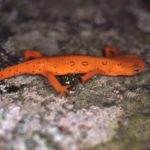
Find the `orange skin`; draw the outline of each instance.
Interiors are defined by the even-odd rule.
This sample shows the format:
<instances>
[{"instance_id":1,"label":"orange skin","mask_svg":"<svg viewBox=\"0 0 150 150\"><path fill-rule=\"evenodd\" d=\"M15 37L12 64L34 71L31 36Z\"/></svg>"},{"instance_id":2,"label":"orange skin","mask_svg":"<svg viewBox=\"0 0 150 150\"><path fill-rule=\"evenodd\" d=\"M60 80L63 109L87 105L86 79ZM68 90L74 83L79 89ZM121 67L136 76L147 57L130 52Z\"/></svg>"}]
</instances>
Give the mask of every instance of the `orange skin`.
<instances>
[{"instance_id":1,"label":"orange skin","mask_svg":"<svg viewBox=\"0 0 150 150\"><path fill-rule=\"evenodd\" d=\"M4 79L24 74L38 74L42 75L48 79L48 80L55 89L63 95L67 94L69 93L68 89L68 85L64 86L57 80L56 76L64 75L69 74L85 74L81 77L82 83L84 83L91 78L96 75L122 76L132 76L137 74L143 71L144 69L144 62L138 57L134 55L124 55L116 48L106 46L104 50L105 54L105 57L100 57L85 55L77 55L55 56L48 56L50 57L43 56L40 52L32 50L25 50L24 53L24 58L25 62L12 66L8 67L4 69L0 70L0 80L4 80ZM31 60L29 59L34 58Z\"/></svg>"}]
</instances>

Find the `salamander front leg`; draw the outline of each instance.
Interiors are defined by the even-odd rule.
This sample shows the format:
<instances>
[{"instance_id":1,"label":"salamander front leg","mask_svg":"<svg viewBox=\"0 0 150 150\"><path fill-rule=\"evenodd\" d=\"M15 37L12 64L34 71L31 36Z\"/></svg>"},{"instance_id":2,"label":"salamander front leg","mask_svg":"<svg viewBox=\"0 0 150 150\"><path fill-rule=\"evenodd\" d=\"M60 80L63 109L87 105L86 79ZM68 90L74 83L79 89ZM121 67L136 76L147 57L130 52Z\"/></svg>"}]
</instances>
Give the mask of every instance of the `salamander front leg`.
<instances>
[{"instance_id":1,"label":"salamander front leg","mask_svg":"<svg viewBox=\"0 0 150 150\"><path fill-rule=\"evenodd\" d=\"M24 56L24 60L27 61L27 60L39 58L43 56L41 53L35 50L24 50L23 52Z\"/></svg>"},{"instance_id":2,"label":"salamander front leg","mask_svg":"<svg viewBox=\"0 0 150 150\"><path fill-rule=\"evenodd\" d=\"M104 55L107 57L114 57L120 55L121 53L119 49L114 47L108 46L107 45L104 49Z\"/></svg>"},{"instance_id":3,"label":"salamander front leg","mask_svg":"<svg viewBox=\"0 0 150 150\"><path fill-rule=\"evenodd\" d=\"M88 81L90 79L96 75L104 75L106 73L104 71L100 70L94 70L90 72L89 72L81 77L82 83L84 83Z\"/></svg>"},{"instance_id":4,"label":"salamander front leg","mask_svg":"<svg viewBox=\"0 0 150 150\"><path fill-rule=\"evenodd\" d=\"M60 84L60 83L55 76L56 75L54 75L50 72L45 72L41 74L46 77L52 86L59 92L63 95L69 94L68 88L71 86L68 85L64 86Z\"/></svg>"}]
</instances>

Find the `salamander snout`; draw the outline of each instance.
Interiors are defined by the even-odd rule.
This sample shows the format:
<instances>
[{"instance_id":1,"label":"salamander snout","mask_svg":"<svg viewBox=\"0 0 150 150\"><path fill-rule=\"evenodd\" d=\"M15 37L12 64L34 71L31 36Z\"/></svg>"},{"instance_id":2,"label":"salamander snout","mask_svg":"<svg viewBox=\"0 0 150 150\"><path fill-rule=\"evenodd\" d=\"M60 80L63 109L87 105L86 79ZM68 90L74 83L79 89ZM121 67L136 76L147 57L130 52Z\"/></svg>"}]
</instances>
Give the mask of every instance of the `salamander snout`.
<instances>
[{"instance_id":1,"label":"salamander snout","mask_svg":"<svg viewBox=\"0 0 150 150\"><path fill-rule=\"evenodd\" d=\"M143 71L145 67L144 61L139 58L140 57L129 55L125 56L121 56L123 57L116 59L118 60L120 65L116 66L116 74L121 75L125 75L130 76L135 75Z\"/></svg>"}]
</instances>

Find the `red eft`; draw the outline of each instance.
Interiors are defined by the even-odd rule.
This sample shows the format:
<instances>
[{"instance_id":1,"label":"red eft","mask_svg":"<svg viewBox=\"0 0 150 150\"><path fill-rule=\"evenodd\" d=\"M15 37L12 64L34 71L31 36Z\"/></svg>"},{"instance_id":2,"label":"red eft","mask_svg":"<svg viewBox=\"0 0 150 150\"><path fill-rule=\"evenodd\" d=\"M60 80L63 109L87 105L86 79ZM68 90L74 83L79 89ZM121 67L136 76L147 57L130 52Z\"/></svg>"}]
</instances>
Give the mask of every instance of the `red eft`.
<instances>
[{"instance_id":1,"label":"red eft","mask_svg":"<svg viewBox=\"0 0 150 150\"><path fill-rule=\"evenodd\" d=\"M59 76L69 74L83 74L82 78L81 76L82 83L84 83L91 78L96 75L122 76L132 76L137 74L143 71L144 69L144 62L138 57L134 55L128 54L122 54L119 49L108 46L104 48L104 51L105 57L100 57L85 55L69 55L55 56L51 56L47 57L42 55L40 52L33 50L24 50L24 58L25 62L18 64L13 66L7 67L4 69L0 70L0 80L4 80L4 79L24 74L39 74L47 78L48 80L55 89L63 95L68 94L68 85L64 86L57 80L56 76Z\"/></svg>"}]
</instances>

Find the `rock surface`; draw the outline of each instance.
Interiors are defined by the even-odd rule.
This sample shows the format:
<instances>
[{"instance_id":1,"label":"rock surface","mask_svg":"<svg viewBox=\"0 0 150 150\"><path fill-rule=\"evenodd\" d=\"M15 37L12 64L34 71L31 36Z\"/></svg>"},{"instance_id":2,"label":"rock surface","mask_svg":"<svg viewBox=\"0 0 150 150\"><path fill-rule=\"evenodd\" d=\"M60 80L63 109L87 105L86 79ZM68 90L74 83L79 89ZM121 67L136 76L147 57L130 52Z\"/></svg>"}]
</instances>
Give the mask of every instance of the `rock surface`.
<instances>
[{"instance_id":1,"label":"rock surface","mask_svg":"<svg viewBox=\"0 0 150 150\"><path fill-rule=\"evenodd\" d=\"M150 2L146 0L117 0L113 1L107 0L85 0L63 0L59 1L41 0L28 0L24 1L16 0L8 0L6 1L0 0L0 68L2 68L22 62L22 49L37 49L46 55L75 54L79 53L81 54L102 55L102 49L104 45L110 44L121 49L126 52L131 53L135 53L145 60L146 68L144 72L134 77L115 77L99 76L92 79L84 86L79 81L79 76L71 75L58 78L64 84L71 84L71 89L70 96L64 97L60 95L48 84L47 80L40 76L24 75L9 79L0 82L0 150L84 150L124 150L128 149L137 150L146 150L150 149L150 57Z\"/></svg>"}]
</instances>

